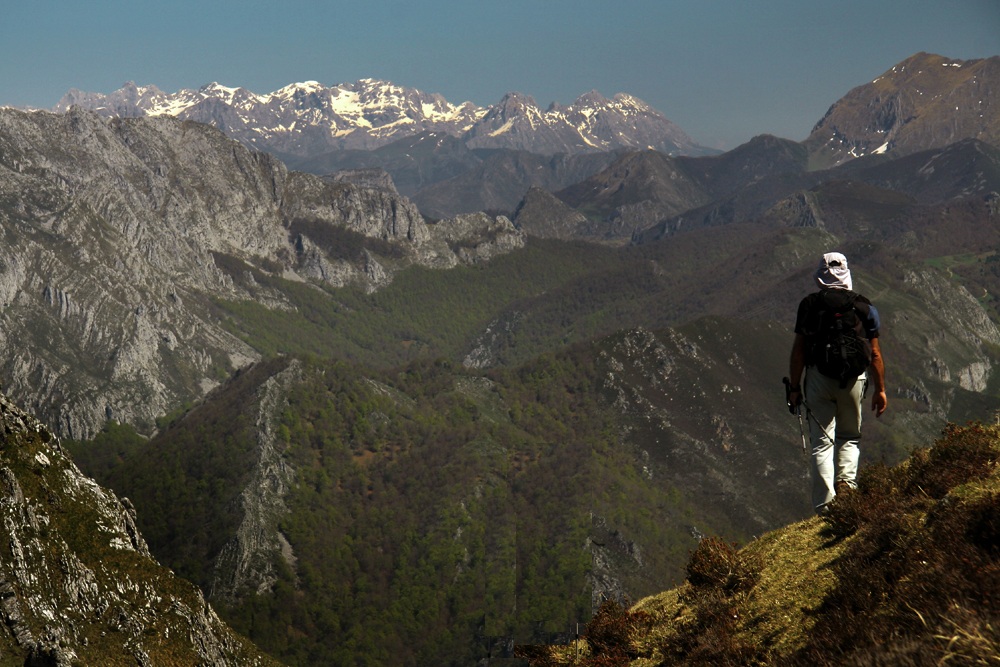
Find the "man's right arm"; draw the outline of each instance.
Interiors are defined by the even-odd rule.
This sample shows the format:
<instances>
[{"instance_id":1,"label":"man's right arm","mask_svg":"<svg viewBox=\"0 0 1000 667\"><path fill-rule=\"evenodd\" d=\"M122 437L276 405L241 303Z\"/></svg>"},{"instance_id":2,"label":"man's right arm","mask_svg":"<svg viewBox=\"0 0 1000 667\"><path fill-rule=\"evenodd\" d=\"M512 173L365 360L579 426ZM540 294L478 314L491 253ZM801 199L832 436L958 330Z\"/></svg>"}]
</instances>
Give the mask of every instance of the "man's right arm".
<instances>
[{"instance_id":1,"label":"man's right arm","mask_svg":"<svg viewBox=\"0 0 1000 667\"><path fill-rule=\"evenodd\" d=\"M870 367L871 373L871 379L874 385L874 389L872 399L872 410L876 413L876 417L880 417L885 411L887 407L887 397L885 389L885 378L884 361L880 351L879 339L876 337L871 339L872 353L872 362Z\"/></svg>"}]
</instances>

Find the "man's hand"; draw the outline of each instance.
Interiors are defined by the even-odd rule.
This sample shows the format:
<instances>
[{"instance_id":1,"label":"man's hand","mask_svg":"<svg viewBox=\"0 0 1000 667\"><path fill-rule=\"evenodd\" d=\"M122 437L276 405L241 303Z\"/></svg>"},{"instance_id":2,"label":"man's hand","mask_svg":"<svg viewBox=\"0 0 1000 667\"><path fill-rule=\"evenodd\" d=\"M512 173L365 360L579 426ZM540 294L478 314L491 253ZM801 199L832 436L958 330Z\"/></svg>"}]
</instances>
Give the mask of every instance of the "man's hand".
<instances>
[{"instance_id":1,"label":"man's hand","mask_svg":"<svg viewBox=\"0 0 1000 667\"><path fill-rule=\"evenodd\" d=\"M793 387L788 377L786 377L782 380L785 387L786 395L786 404L791 414L795 415L802 401L801 388L797 386Z\"/></svg>"},{"instance_id":2,"label":"man's hand","mask_svg":"<svg viewBox=\"0 0 1000 667\"><path fill-rule=\"evenodd\" d=\"M885 411L887 407L887 396L884 390L873 392L871 405L876 417L880 417Z\"/></svg>"}]
</instances>

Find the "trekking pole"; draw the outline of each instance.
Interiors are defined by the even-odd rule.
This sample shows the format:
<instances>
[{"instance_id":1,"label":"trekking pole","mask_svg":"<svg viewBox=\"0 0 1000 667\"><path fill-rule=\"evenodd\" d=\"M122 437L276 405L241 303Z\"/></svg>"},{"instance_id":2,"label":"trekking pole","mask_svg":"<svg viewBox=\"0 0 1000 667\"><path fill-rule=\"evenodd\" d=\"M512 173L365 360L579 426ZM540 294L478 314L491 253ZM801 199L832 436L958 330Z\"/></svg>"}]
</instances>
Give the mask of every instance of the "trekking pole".
<instances>
[{"instance_id":1,"label":"trekking pole","mask_svg":"<svg viewBox=\"0 0 1000 667\"><path fill-rule=\"evenodd\" d=\"M791 388L789 377L784 377L783 381L786 391L786 404L792 414L797 415L799 426L803 452L807 452L806 436L805 435L801 407L801 403L793 406L790 400Z\"/></svg>"},{"instance_id":2,"label":"trekking pole","mask_svg":"<svg viewBox=\"0 0 1000 667\"><path fill-rule=\"evenodd\" d=\"M801 406L796 406L796 412L800 429L800 433L803 453L807 453L807 444L806 437L804 432L804 428L802 415L801 410Z\"/></svg>"}]
</instances>

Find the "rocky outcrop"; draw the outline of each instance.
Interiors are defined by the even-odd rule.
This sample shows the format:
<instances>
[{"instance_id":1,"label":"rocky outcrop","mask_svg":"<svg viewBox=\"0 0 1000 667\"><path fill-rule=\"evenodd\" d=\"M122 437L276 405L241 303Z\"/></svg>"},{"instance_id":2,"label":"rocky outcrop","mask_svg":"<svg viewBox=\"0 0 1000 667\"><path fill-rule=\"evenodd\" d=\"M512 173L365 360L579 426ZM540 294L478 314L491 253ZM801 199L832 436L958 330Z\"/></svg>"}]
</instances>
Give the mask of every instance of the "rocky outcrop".
<instances>
[{"instance_id":1,"label":"rocky outcrop","mask_svg":"<svg viewBox=\"0 0 1000 667\"><path fill-rule=\"evenodd\" d=\"M361 187L383 190L395 194L399 194L391 175L383 169L377 168L356 168L339 170L329 175L327 179L337 182L349 182Z\"/></svg>"},{"instance_id":2,"label":"rocky outcrop","mask_svg":"<svg viewBox=\"0 0 1000 667\"><path fill-rule=\"evenodd\" d=\"M993 350L1000 342L1000 331L981 304L967 289L929 269L917 269L906 272L903 283L915 294L919 294L919 302L904 308L895 308L894 320L888 324L906 347L926 351L925 365L931 378L958 385L963 389L974 392L985 392L992 375L993 365ZM946 412L953 395L948 393L937 397L926 397L921 401Z\"/></svg>"},{"instance_id":3,"label":"rocky outcrop","mask_svg":"<svg viewBox=\"0 0 1000 667\"><path fill-rule=\"evenodd\" d=\"M484 213L462 215L438 222L430 227L430 240L419 248L421 263L441 268L448 268L462 264L474 264L487 261L494 257L524 246L526 242L526 235L514 226L509 219L504 216L492 217Z\"/></svg>"},{"instance_id":4,"label":"rocky outcrop","mask_svg":"<svg viewBox=\"0 0 1000 667\"><path fill-rule=\"evenodd\" d=\"M825 227L820 207L818 203L816 193L809 191L800 191L778 202L764 214L766 218L784 226L795 227L812 227L821 228Z\"/></svg>"},{"instance_id":5,"label":"rocky outcrop","mask_svg":"<svg viewBox=\"0 0 1000 667\"><path fill-rule=\"evenodd\" d=\"M85 477L67 456L56 437L39 422L0 395L0 516L6 537L0 549L0 656L6 662L67 666L81 664L98 665L131 664L153 667L166 664L233 665L277 665L226 626L193 585L176 577L153 559L136 526L132 505Z\"/></svg>"},{"instance_id":6,"label":"rocky outcrop","mask_svg":"<svg viewBox=\"0 0 1000 667\"><path fill-rule=\"evenodd\" d=\"M489 323L485 330L478 336L472 348L463 360L463 366L476 369L485 369L499 364L500 351L514 339L523 314L516 311L513 311Z\"/></svg>"},{"instance_id":7,"label":"rocky outcrop","mask_svg":"<svg viewBox=\"0 0 1000 667\"><path fill-rule=\"evenodd\" d=\"M607 518L597 515L591 515L591 530L585 547L591 552L591 568L588 574L588 582L591 588L591 610L595 612L606 599L624 604L629 597L629 592L622 580L626 574L631 577L640 576L645 566L640 545L633 541L626 539L620 531L608 526Z\"/></svg>"},{"instance_id":8,"label":"rocky outcrop","mask_svg":"<svg viewBox=\"0 0 1000 667\"><path fill-rule=\"evenodd\" d=\"M306 219L318 219L327 224L348 229L366 237L419 244L427 240L429 236L425 222L415 206L394 193L381 188L364 188L345 181L329 183L309 175L293 172L286 183L281 213L287 220Z\"/></svg>"}]
</instances>

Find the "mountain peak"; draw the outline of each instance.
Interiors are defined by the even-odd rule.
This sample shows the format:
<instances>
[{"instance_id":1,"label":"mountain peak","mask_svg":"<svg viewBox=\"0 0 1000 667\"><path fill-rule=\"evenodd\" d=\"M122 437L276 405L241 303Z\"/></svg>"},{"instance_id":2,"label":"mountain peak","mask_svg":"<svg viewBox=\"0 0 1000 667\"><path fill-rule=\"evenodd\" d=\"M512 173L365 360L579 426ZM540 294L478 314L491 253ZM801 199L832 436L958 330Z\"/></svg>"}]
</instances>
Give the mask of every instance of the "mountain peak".
<instances>
[{"instance_id":1,"label":"mountain peak","mask_svg":"<svg viewBox=\"0 0 1000 667\"><path fill-rule=\"evenodd\" d=\"M307 81L289 84L270 94L270 96L279 99L291 99L311 95L322 91L325 88L315 81Z\"/></svg>"},{"instance_id":2,"label":"mountain peak","mask_svg":"<svg viewBox=\"0 0 1000 667\"><path fill-rule=\"evenodd\" d=\"M814 166L820 167L838 164L866 155L884 153L904 155L932 148L941 148L962 138L975 138L994 144L1000 143L1000 116L993 111L1000 106L1000 55L985 59L964 61L922 51L900 62L869 83L856 87L835 103L816 125L807 140Z\"/></svg>"},{"instance_id":3,"label":"mountain peak","mask_svg":"<svg viewBox=\"0 0 1000 667\"><path fill-rule=\"evenodd\" d=\"M597 107L609 105L610 100L594 89L578 97L573 104L573 106L588 106Z\"/></svg>"},{"instance_id":4,"label":"mountain peak","mask_svg":"<svg viewBox=\"0 0 1000 667\"><path fill-rule=\"evenodd\" d=\"M501 99L497 106L500 108L516 108L533 107L538 108L538 104L532 96L517 92L512 91L505 94Z\"/></svg>"}]
</instances>

